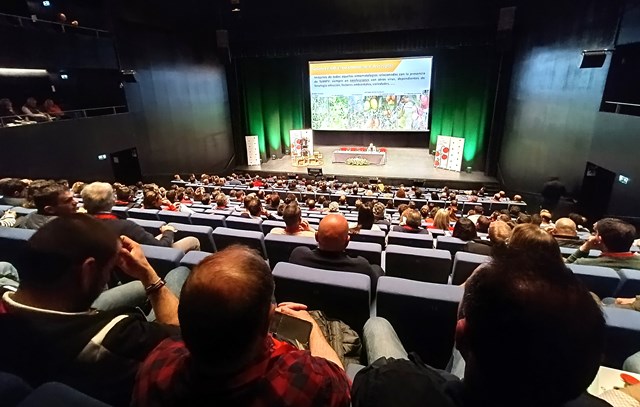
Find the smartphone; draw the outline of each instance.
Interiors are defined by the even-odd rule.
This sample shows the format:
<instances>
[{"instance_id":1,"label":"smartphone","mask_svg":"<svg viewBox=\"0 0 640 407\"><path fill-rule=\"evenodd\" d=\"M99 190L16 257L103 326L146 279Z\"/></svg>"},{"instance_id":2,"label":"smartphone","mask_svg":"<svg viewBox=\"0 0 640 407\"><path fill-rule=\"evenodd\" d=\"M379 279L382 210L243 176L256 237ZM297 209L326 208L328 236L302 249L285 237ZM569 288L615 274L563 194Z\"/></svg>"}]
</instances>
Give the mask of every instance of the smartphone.
<instances>
[{"instance_id":1,"label":"smartphone","mask_svg":"<svg viewBox=\"0 0 640 407\"><path fill-rule=\"evenodd\" d=\"M287 342L301 350L309 348L309 340L312 328L312 324L307 321L284 314L280 312L276 311L270 325L270 331L276 339Z\"/></svg>"}]
</instances>

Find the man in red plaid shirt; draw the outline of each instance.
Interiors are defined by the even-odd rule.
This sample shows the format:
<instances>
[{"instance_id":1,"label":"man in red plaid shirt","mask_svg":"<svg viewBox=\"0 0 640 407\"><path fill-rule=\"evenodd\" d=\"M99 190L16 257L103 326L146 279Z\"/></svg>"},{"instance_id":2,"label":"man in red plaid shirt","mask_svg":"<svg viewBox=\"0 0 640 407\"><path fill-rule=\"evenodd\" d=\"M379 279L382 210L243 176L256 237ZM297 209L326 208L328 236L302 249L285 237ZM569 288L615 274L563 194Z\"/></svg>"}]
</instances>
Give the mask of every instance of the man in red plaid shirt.
<instances>
[{"instance_id":1,"label":"man in red plaid shirt","mask_svg":"<svg viewBox=\"0 0 640 407\"><path fill-rule=\"evenodd\" d=\"M262 407L273 406L317 407L350 406L350 382L338 357L303 304L281 303L276 310L309 321L313 326L309 342L309 350L301 351L287 343L276 340L268 332L271 319L276 308L272 303L274 284L270 269L260 255L245 247L233 246L208 257L196 266L183 287L179 308L179 315L183 340L166 339L150 354L139 370L132 402L132 406L177 406L206 405Z\"/></svg>"}]
</instances>

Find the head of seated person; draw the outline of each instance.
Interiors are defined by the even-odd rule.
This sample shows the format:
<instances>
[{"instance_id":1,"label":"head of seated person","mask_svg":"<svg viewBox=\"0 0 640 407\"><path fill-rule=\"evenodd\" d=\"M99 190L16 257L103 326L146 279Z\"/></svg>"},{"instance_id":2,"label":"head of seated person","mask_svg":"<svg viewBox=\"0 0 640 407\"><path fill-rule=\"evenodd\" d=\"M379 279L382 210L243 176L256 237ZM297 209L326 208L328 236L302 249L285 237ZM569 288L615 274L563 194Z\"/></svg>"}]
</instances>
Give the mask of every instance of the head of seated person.
<instances>
[{"instance_id":1,"label":"head of seated person","mask_svg":"<svg viewBox=\"0 0 640 407\"><path fill-rule=\"evenodd\" d=\"M178 194L177 190L171 190L166 193L166 199L170 202L172 203L179 202L178 198L177 200Z\"/></svg>"},{"instance_id":2,"label":"head of seated person","mask_svg":"<svg viewBox=\"0 0 640 407\"><path fill-rule=\"evenodd\" d=\"M577 237L577 228L575 223L571 219L567 218L559 218L555 223L553 228L548 231L553 235L556 236Z\"/></svg>"},{"instance_id":3,"label":"head of seated person","mask_svg":"<svg viewBox=\"0 0 640 407\"><path fill-rule=\"evenodd\" d=\"M54 182L47 182L46 184L34 190L32 198L38 214L49 216L63 216L76 213L76 207L77 205L70 190Z\"/></svg>"},{"instance_id":4,"label":"head of seated person","mask_svg":"<svg viewBox=\"0 0 640 407\"><path fill-rule=\"evenodd\" d=\"M373 209L374 220L376 221L380 221L385 220L385 218L386 208L384 204L380 202L375 202L372 209Z\"/></svg>"},{"instance_id":5,"label":"head of seated person","mask_svg":"<svg viewBox=\"0 0 640 407\"><path fill-rule=\"evenodd\" d=\"M506 243L511 236L512 229L508 223L502 221L498 221L490 222L485 216L484 219L488 222L487 226L489 239L494 246L502 245L506 244Z\"/></svg>"},{"instance_id":6,"label":"head of seated person","mask_svg":"<svg viewBox=\"0 0 640 407\"><path fill-rule=\"evenodd\" d=\"M86 186L83 191L82 195L84 208L86 209L88 213L92 215L100 213L110 213L115 202L113 194L113 189L111 185L107 183L95 182Z\"/></svg>"},{"instance_id":7,"label":"head of seated person","mask_svg":"<svg viewBox=\"0 0 640 407\"><path fill-rule=\"evenodd\" d=\"M406 204L400 204L397 208L397 213L401 215L402 214L408 209L409 209L409 206Z\"/></svg>"},{"instance_id":8,"label":"head of seated person","mask_svg":"<svg viewBox=\"0 0 640 407\"><path fill-rule=\"evenodd\" d=\"M347 205L347 199L346 195L340 195L340 196L337 203L341 206L343 206Z\"/></svg>"},{"instance_id":9,"label":"head of seated person","mask_svg":"<svg viewBox=\"0 0 640 407\"><path fill-rule=\"evenodd\" d=\"M516 220L516 223L519 224L532 223L532 217L529 215L524 213L520 213Z\"/></svg>"},{"instance_id":10,"label":"head of seated person","mask_svg":"<svg viewBox=\"0 0 640 407\"><path fill-rule=\"evenodd\" d=\"M120 248L120 240L116 234L100 222L87 215L75 214L57 218L40 228L30 239L27 245L27 255L20 261L20 286L13 298L21 304L63 312L86 312L93 302L103 290L117 261Z\"/></svg>"},{"instance_id":11,"label":"head of seated person","mask_svg":"<svg viewBox=\"0 0 640 407\"><path fill-rule=\"evenodd\" d=\"M258 197L253 196L248 199L245 204L245 207L250 216L255 218L256 217L260 217L261 214L263 210L262 207L260 200L256 198Z\"/></svg>"},{"instance_id":12,"label":"head of seated person","mask_svg":"<svg viewBox=\"0 0 640 407\"><path fill-rule=\"evenodd\" d=\"M406 193L403 187L401 187L397 190L396 195L396 197L401 199L406 198Z\"/></svg>"},{"instance_id":13,"label":"head of seated person","mask_svg":"<svg viewBox=\"0 0 640 407\"><path fill-rule=\"evenodd\" d=\"M133 201L133 192L129 187L125 186L119 186L119 187L115 189L116 197L117 201L121 203L128 203ZM172 190L168 192L172 192L175 196L175 192L176 191Z\"/></svg>"},{"instance_id":14,"label":"head of seated person","mask_svg":"<svg viewBox=\"0 0 640 407\"><path fill-rule=\"evenodd\" d=\"M613 218L605 218L600 220L594 225L595 235L599 242L599 247L602 251L610 253L625 253L629 252L635 240L636 230L634 226L622 220Z\"/></svg>"},{"instance_id":15,"label":"head of seated person","mask_svg":"<svg viewBox=\"0 0 640 407\"><path fill-rule=\"evenodd\" d=\"M204 193L202 196L201 201L202 205L210 205L211 201L211 197L209 193Z\"/></svg>"},{"instance_id":16,"label":"head of seated person","mask_svg":"<svg viewBox=\"0 0 640 407\"><path fill-rule=\"evenodd\" d=\"M285 223L287 232L292 234L296 233L300 231L300 226L302 221L301 214L301 210L297 203L291 203L293 204L286 205L282 214L283 220Z\"/></svg>"},{"instance_id":17,"label":"head of seated person","mask_svg":"<svg viewBox=\"0 0 640 407\"><path fill-rule=\"evenodd\" d=\"M79 182L76 182L72 185L71 190L73 192L74 196L80 196L83 189L86 185L84 182L77 181Z\"/></svg>"},{"instance_id":18,"label":"head of seated person","mask_svg":"<svg viewBox=\"0 0 640 407\"><path fill-rule=\"evenodd\" d=\"M159 193L152 190L149 190L145 192L143 200L143 205L144 209L162 209L161 205L163 200L161 195Z\"/></svg>"},{"instance_id":19,"label":"head of seated person","mask_svg":"<svg viewBox=\"0 0 640 407\"><path fill-rule=\"evenodd\" d=\"M347 220L342 215L332 214L324 217L319 224L316 235L316 239L318 243L318 248L323 251L336 253L344 251L348 245L350 239L349 236L349 228Z\"/></svg>"},{"instance_id":20,"label":"head of seated person","mask_svg":"<svg viewBox=\"0 0 640 407\"><path fill-rule=\"evenodd\" d=\"M3 198L7 205L14 205L18 206L22 204L26 201L27 196L28 184L20 179L14 178L5 178L0 180L0 194L2 194Z\"/></svg>"},{"instance_id":21,"label":"head of seated person","mask_svg":"<svg viewBox=\"0 0 640 407\"><path fill-rule=\"evenodd\" d=\"M419 211L412 209L407 208L402 214L402 218L404 218L405 224L408 227L412 229L419 229L421 225L422 221L422 217Z\"/></svg>"},{"instance_id":22,"label":"head of seated person","mask_svg":"<svg viewBox=\"0 0 640 407\"><path fill-rule=\"evenodd\" d=\"M357 226L353 229L351 231L356 233L363 229L366 230L371 230L374 223L376 219L374 215L371 203L363 203L360 207L358 211Z\"/></svg>"},{"instance_id":23,"label":"head of seated person","mask_svg":"<svg viewBox=\"0 0 640 407\"><path fill-rule=\"evenodd\" d=\"M315 210L316 203L314 199L309 198L309 199L306 200L306 204L309 210Z\"/></svg>"},{"instance_id":24,"label":"head of seated person","mask_svg":"<svg viewBox=\"0 0 640 407\"><path fill-rule=\"evenodd\" d=\"M456 223L452 232L452 236L460 239L464 241L469 241L473 240L477 238L477 233L475 225L472 221L467 218L460 218Z\"/></svg>"},{"instance_id":25,"label":"head of seated person","mask_svg":"<svg viewBox=\"0 0 640 407\"><path fill-rule=\"evenodd\" d=\"M583 284L560 262L555 262L544 268L514 255L496 258L468 279L460 308L456 331L456 345L466 362L464 377L465 392L479 405L512 406L515 399L520 406L559 406L579 396L590 385L598 370L604 348L605 322L601 311ZM518 374L505 374L505 367L513 362L514 354L518 357ZM502 389L496 394L496 382Z\"/></svg>"},{"instance_id":26,"label":"head of seated person","mask_svg":"<svg viewBox=\"0 0 640 407\"><path fill-rule=\"evenodd\" d=\"M433 228L443 230L449 230L450 226L449 224L450 220L450 212L446 209L440 209L435 213L434 219Z\"/></svg>"},{"instance_id":27,"label":"head of seated person","mask_svg":"<svg viewBox=\"0 0 640 407\"><path fill-rule=\"evenodd\" d=\"M220 193L216 196L215 200L216 204L216 208L221 209L223 209L227 207L228 203L228 198L224 193Z\"/></svg>"},{"instance_id":28,"label":"head of seated person","mask_svg":"<svg viewBox=\"0 0 640 407\"><path fill-rule=\"evenodd\" d=\"M565 264L560 251L559 245L553 236L544 230L532 224L522 224L515 227L512 231L506 245L509 256L517 256L525 259L528 263L539 265L540 268L544 268L551 264Z\"/></svg>"},{"instance_id":29,"label":"head of seated person","mask_svg":"<svg viewBox=\"0 0 640 407\"><path fill-rule=\"evenodd\" d=\"M423 205L420 209L420 213L423 219L425 219L429 218L430 211L430 207L427 205Z\"/></svg>"}]
</instances>

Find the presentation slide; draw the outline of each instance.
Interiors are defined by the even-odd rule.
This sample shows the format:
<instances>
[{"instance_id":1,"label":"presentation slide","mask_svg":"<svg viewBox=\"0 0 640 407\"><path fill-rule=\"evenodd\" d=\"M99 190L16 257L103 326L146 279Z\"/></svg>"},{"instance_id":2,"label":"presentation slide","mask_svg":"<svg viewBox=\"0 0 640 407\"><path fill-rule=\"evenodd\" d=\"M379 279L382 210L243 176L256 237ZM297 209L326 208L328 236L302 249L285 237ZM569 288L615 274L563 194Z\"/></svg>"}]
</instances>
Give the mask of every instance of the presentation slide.
<instances>
[{"instance_id":1,"label":"presentation slide","mask_svg":"<svg viewBox=\"0 0 640 407\"><path fill-rule=\"evenodd\" d=\"M312 130L370 131L428 131L428 124L432 63L432 57L413 57L407 58L328 61L309 61Z\"/></svg>"}]
</instances>

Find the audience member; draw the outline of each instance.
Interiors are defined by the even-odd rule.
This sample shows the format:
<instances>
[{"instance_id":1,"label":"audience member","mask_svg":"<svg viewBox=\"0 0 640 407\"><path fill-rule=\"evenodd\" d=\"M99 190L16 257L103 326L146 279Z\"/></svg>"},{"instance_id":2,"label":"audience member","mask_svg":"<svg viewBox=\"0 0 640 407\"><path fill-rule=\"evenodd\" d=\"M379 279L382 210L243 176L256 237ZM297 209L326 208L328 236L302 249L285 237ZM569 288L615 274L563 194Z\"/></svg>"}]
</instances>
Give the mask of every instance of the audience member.
<instances>
[{"instance_id":1,"label":"audience member","mask_svg":"<svg viewBox=\"0 0 640 407\"><path fill-rule=\"evenodd\" d=\"M146 260L140 246L126 237L120 238L104 225L88 216L79 214L55 219L38 230L27 243L27 254L20 265L20 284L16 293L6 292L0 304L0 346L7 351L3 357L2 370L18 375L34 387L46 382L59 381L110 404L123 407L129 404L134 380L139 364L159 342L179 330L166 324L177 325L177 300ZM147 322L145 316L134 309L117 309L110 311L96 311L89 308L102 291L115 265L145 286L158 323Z\"/></svg>"},{"instance_id":2,"label":"audience member","mask_svg":"<svg viewBox=\"0 0 640 407\"><path fill-rule=\"evenodd\" d=\"M484 209L482 205L475 205L473 209L475 214L467 216L467 218L471 220L474 224L477 224L478 220L484 213Z\"/></svg>"},{"instance_id":3,"label":"audience member","mask_svg":"<svg viewBox=\"0 0 640 407\"><path fill-rule=\"evenodd\" d=\"M520 213L517 218L516 220L516 224L519 224L532 223L532 217L529 215L524 213Z\"/></svg>"},{"instance_id":4,"label":"audience member","mask_svg":"<svg viewBox=\"0 0 640 407\"><path fill-rule=\"evenodd\" d=\"M374 223L377 224L383 224L389 226L390 226L390 219L387 217L386 212L386 208L384 204L380 202L376 202L373 206Z\"/></svg>"},{"instance_id":5,"label":"audience member","mask_svg":"<svg viewBox=\"0 0 640 407\"><path fill-rule=\"evenodd\" d=\"M551 214L548 210L542 209L539 214L541 219L540 227L544 229L549 229L554 227L554 223L552 221L552 216Z\"/></svg>"},{"instance_id":6,"label":"audience member","mask_svg":"<svg viewBox=\"0 0 640 407\"><path fill-rule=\"evenodd\" d=\"M190 236L174 242L174 236L177 231L173 226L165 225L159 228L160 235L155 237L133 221L126 219L122 219L112 213L112 208L114 204L114 199L111 184L97 182L87 185L82 192L83 203L87 213L102 221L104 225L119 236L125 236L138 243L147 245L167 247L172 247L187 252L200 249L200 243L198 239Z\"/></svg>"},{"instance_id":7,"label":"audience member","mask_svg":"<svg viewBox=\"0 0 640 407\"><path fill-rule=\"evenodd\" d=\"M219 193L215 198L216 205L215 209L223 210L227 208L229 201L227 196L223 193Z\"/></svg>"},{"instance_id":8,"label":"audience member","mask_svg":"<svg viewBox=\"0 0 640 407\"><path fill-rule=\"evenodd\" d=\"M556 240L560 247L579 248L584 242L577 235L577 228L575 223L571 219L567 218L559 218L555 223L554 227L547 230Z\"/></svg>"},{"instance_id":9,"label":"audience member","mask_svg":"<svg viewBox=\"0 0 640 407\"><path fill-rule=\"evenodd\" d=\"M54 182L47 182L45 185L35 190L32 197L37 211L17 219L15 226L16 228L31 229L38 229L58 216L66 216L76 213L76 202L71 191Z\"/></svg>"},{"instance_id":10,"label":"audience member","mask_svg":"<svg viewBox=\"0 0 640 407\"><path fill-rule=\"evenodd\" d=\"M0 117L3 119L4 123L19 122L25 121L25 117L20 116L19 114L14 111L12 103L10 99L4 98L0 100Z\"/></svg>"},{"instance_id":11,"label":"audience member","mask_svg":"<svg viewBox=\"0 0 640 407\"><path fill-rule=\"evenodd\" d=\"M435 213L433 225L428 227L430 229L436 229L448 231L451 230L450 223L450 212L446 209L440 209Z\"/></svg>"},{"instance_id":12,"label":"audience member","mask_svg":"<svg viewBox=\"0 0 640 407\"><path fill-rule=\"evenodd\" d=\"M502 221L496 221L489 224L488 235L488 240L484 239L479 239L477 238L472 241L468 242L465 248L465 251L478 254L487 255L493 255L493 248L504 244L510 237L512 230L508 224Z\"/></svg>"},{"instance_id":13,"label":"audience member","mask_svg":"<svg viewBox=\"0 0 640 407\"><path fill-rule=\"evenodd\" d=\"M51 99L46 99L43 104L43 108L44 108L46 114L47 114L51 117L57 118L61 118L65 115L64 114L63 110Z\"/></svg>"},{"instance_id":14,"label":"audience member","mask_svg":"<svg viewBox=\"0 0 640 407\"><path fill-rule=\"evenodd\" d=\"M286 206L282 215L286 226L285 228L273 228L270 233L282 235L290 235L306 237L315 237L316 231L311 227L307 221L303 221L301 217L301 209L297 204L293 203Z\"/></svg>"},{"instance_id":15,"label":"audience member","mask_svg":"<svg viewBox=\"0 0 640 407\"><path fill-rule=\"evenodd\" d=\"M456 238L460 239L466 242L472 241L478 237L475 225L472 221L466 218L461 218L455 225L452 232L452 236Z\"/></svg>"},{"instance_id":16,"label":"audience member","mask_svg":"<svg viewBox=\"0 0 640 407\"><path fill-rule=\"evenodd\" d=\"M464 381L424 365L416 355L408 355L390 324L385 319L373 318L364 327L364 340L371 365L355 376L352 392L353 407L400 406L406 407L434 405L469 406L488 406L559 407L581 395L593 380L599 368L604 347L605 328L602 313L582 283L560 262L543 270L516 257L495 259L467 281L456 324L456 346L466 363L464 370ZM504 370L513 364L517 354L517 374ZM418 315L415 323L421 323Z\"/></svg>"},{"instance_id":17,"label":"audience member","mask_svg":"<svg viewBox=\"0 0 640 407\"><path fill-rule=\"evenodd\" d=\"M234 246L209 256L196 266L184 285L179 306L179 316L184 342L176 339L166 339L150 354L140 369L132 403L133 406L189 406L194 405L310 407L315 406L348 407L350 403L349 383L339 359L304 305L291 303L280 304L277 310L285 314L308 321L312 326L308 350L299 350L285 342L273 338L269 333L270 322L274 317L273 293L274 283L271 271L260 255L244 247Z\"/></svg>"},{"instance_id":18,"label":"audience member","mask_svg":"<svg viewBox=\"0 0 640 407\"><path fill-rule=\"evenodd\" d=\"M0 180L0 194L2 195L2 199L0 199L0 203L5 205L18 206L23 206L26 201L26 196L28 185L23 181L16 178L5 178Z\"/></svg>"},{"instance_id":19,"label":"audience member","mask_svg":"<svg viewBox=\"0 0 640 407\"><path fill-rule=\"evenodd\" d=\"M421 228L422 221L422 217L418 211L414 209L406 209L402 214L401 224L393 227L391 231L398 232L420 234L429 234L429 230Z\"/></svg>"},{"instance_id":20,"label":"audience member","mask_svg":"<svg viewBox=\"0 0 640 407\"><path fill-rule=\"evenodd\" d=\"M348 256L345 251L349 242L349 229L347 220L341 215L328 215L320 222L316 237L318 244L318 248L312 249L302 246L297 247L292 251L289 262L305 266L323 269L366 274L371 278L372 291L374 293L378 277L384 274L380 266L376 265L372 265L364 258L360 256L354 257Z\"/></svg>"},{"instance_id":21,"label":"audience member","mask_svg":"<svg viewBox=\"0 0 640 407\"><path fill-rule=\"evenodd\" d=\"M529 224L523 224L515 227L512 232L507 243L509 256L526 258L529 264L538 264L541 269L545 268L547 264L565 264L557 242L550 234L535 225Z\"/></svg>"},{"instance_id":22,"label":"audience member","mask_svg":"<svg viewBox=\"0 0 640 407\"><path fill-rule=\"evenodd\" d=\"M491 220L485 216L483 215L478 218L478 219L476 223L476 229L478 233L488 233L491 222Z\"/></svg>"},{"instance_id":23,"label":"audience member","mask_svg":"<svg viewBox=\"0 0 640 407\"><path fill-rule=\"evenodd\" d=\"M375 225L375 219L372 207L370 203L362 203L358 211L358 215L357 222L353 223L349 223L349 228L351 233L359 233L360 230L365 230L382 231L376 223Z\"/></svg>"},{"instance_id":24,"label":"audience member","mask_svg":"<svg viewBox=\"0 0 640 407\"><path fill-rule=\"evenodd\" d=\"M579 247L580 248L567 259L567 263L600 266L616 269L633 269L640 270L640 255L632 252L630 250L635 238L636 230L634 226L621 220L612 218L606 218L599 221L594 225L595 235L591 237ZM595 258L588 258L590 250L602 250L601 255Z\"/></svg>"},{"instance_id":25,"label":"audience member","mask_svg":"<svg viewBox=\"0 0 640 407\"><path fill-rule=\"evenodd\" d=\"M37 108L37 100L30 96L22 107L22 112L25 116L31 120L38 122L44 122L53 120L48 114L44 113Z\"/></svg>"}]
</instances>

